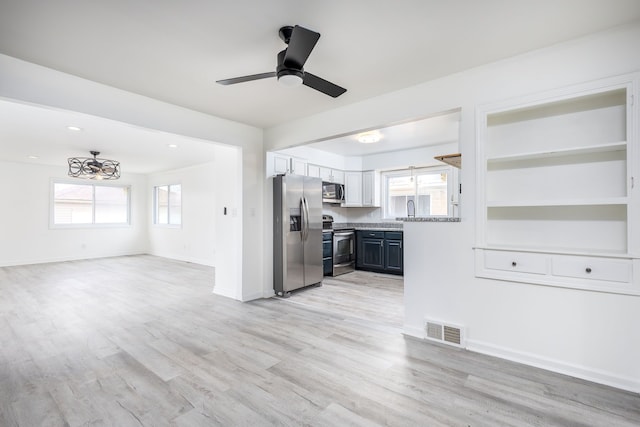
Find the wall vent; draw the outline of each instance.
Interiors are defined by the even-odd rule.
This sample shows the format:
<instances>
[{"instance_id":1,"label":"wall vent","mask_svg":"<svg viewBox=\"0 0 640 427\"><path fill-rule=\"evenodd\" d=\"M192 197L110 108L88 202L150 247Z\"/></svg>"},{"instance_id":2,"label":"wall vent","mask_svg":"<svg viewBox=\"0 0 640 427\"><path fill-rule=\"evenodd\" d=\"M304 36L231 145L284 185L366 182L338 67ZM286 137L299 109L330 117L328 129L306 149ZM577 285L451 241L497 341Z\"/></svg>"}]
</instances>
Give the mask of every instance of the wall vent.
<instances>
[{"instance_id":1,"label":"wall vent","mask_svg":"<svg viewBox=\"0 0 640 427\"><path fill-rule=\"evenodd\" d=\"M464 330L462 327L443 322L436 321L429 319L425 319L425 338L431 340L460 347L464 347Z\"/></svg>"},{"instance_id":2,"label":"wall vent","mask_svg":"<svg viewBox=\"0 0 640 427\"><path fill-rule=\"evenodd\" d=\"M442 340L443 336L442 325L437 323L427 321L426 325L426 329L427 337L431 339Z\"/></svg>"}]
</instances>

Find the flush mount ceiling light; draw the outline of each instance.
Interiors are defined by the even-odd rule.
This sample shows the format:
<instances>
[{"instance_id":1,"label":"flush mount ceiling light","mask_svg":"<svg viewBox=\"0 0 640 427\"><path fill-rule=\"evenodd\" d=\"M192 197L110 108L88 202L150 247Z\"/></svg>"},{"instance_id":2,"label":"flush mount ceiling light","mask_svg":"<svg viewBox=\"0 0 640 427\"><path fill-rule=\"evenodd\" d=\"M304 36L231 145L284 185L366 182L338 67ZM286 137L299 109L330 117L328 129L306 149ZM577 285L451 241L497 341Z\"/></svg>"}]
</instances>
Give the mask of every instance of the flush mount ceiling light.
<instances>
[{"instance_id":1,"label":"flush mount ceiling light","mask_svg":"<svg viewBox=\"0 0 640 427\"><path fill-rule=\"evenodd\" d=\"M382 138L379 132L375 131L376 132L368 132L360 134L359 134L357 138L358 142L365 144L379 142Z\"/></svg>"},{"instance_id":2,"label":"flush mount ceiling light","mask_svg":"<svg viewBox=\"0 0 640 427\"><path fill-rule=\"evenodd\" d=\"M118 161L96 158L101 153L97 151L90 151L94 158L86 157L76 157L68 158L68 163L69 167L68 171L68 175L72 177L87 179L104 180L114 180L120 178L120 164Z\"/></svg>"},{"instance_id":3,"label":"flush mount ceiling light","mask_svg":"<svg viewBox=\"0 0 640 427\"><path fill-rule=\"evenodd\" d=\"M71 131L75 131L77 132L82 131L82 128L75 126L67 126L67 129Z\"/></svg>"}]
</instances>

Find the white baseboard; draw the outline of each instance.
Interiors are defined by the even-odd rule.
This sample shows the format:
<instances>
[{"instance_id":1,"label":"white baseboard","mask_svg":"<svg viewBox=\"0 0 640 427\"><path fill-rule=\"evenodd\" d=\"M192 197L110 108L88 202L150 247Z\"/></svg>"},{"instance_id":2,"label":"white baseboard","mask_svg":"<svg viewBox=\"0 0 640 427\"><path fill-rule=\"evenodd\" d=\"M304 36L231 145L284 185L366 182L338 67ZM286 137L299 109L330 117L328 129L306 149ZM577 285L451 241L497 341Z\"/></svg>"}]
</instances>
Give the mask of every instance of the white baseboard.
<instances>
[{"instance_id":1,"label":"white baseboard","mask_svg":"<svg viewBox=\"0 0 640 427\"><path fill-rule=\"evenodd\" d=\"M245 295L242 296L242 302L246 302L250 301L264 298L264 296L262 292L255 292Z\"/></svg>"},{"instance_id":2,"label":"white baseboard","mask_svg":"<svg viewBox=\"0 0 640 427\"><path fill-rule=\"evenodd\" d=\"M169 259L197 264L206 266L211 267L215 267L214 263L209 260L186 256L182 256L174 254L164 253L154 253L150 252L147 254L151 255Z\"/></svg>"},{"instance_id":3,"label":"white baseboard","mask_svg":"<svg viewBox=\"0 0 640 427\"><path fill-rule=\"evenodd\" d=\"M238 300L237 295L236 296L237 291L235 287L225 287L217 285L214 285L213 290L213 294L229 298L236 300Z\"/></svg>"},{"instance_id":4,"label":"white baseboard","mask_svg":"<svg viewBox=\"0 0 640 427\"><path fill-rule=\"evenodd\" d=\"M474 340L467 339L466 348L467 350L492 356L520 363L590 381L637 393L640 392L640 380L624 377L608 372L568 363L530 353L522 352Z\"/></svg>"},{"instance_id":5,"label":"white baseboard","mask_svg":"<svg viewBox=\"0 0 640 427\"><path fill-rule=\"evenodd\" d=\"M424 339L425 337L425 333L423 328L417 327L410 325L407 324L403 325L403 333L406 335L411 336L417 338Z\"/></svg>"},{"instance_id":6,"label":"white baseboard","mask_svg":"<svg viewBox=\"0 0 640 427\"><path fill-rule=\"evenodd\" d=\"M86 260L124 256L144 255L147 252L127 252L125 253L102 254L87 256L74 256L52 257L34 259L24 260L17 260L6 262L0 262L0 267L6 267L26 265L39 264L74 261Z\"/></svg>"}]
</instances>

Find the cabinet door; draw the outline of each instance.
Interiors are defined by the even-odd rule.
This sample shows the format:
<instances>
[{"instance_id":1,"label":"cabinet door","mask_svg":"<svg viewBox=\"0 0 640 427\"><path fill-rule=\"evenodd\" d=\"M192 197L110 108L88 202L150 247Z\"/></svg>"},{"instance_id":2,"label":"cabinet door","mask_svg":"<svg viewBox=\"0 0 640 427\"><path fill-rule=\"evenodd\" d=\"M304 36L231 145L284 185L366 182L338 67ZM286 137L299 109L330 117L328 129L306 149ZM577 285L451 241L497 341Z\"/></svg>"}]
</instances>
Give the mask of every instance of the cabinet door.
<instances>
[{"instance_id":1,"label":"cabinet door","mask_svg":"<svg viewBox=\"0 0 640 427\"><path fill-rule=\"evenodd\" d=\"M290 172L290 159L291 158L279 155L273 155L273 166L274 174L286 174Z\"/></svg>"},{"instance_id":2,"label":"cabinet door","mask_svg":"<svg viewBox=\"0 0 640 427\"><path fill-rule=\"evenodd\" d=\"M380 200L379 193L380 189L379 180L379 175L374 171L366 171L362 173L362 205L365 206L377 207L380 206Z\"/></svg>"},{"instance_id":3,"label":"cabinet door","mask_svg":"<svg viewBox=\"0 0 640 427\"><path fill-rule=\"evenodd\" d=\"M384 250L383 239L362 238L362 267L382 270L384 267Z\"/></svg>"},{"instance_id":4,"label":"cabinet door","mask_svg":"<svg viewBox=\"0 0 640 427\"><path fill-rule=\"evenodd\" d=\"M384 240L385 270L391 273L403 273L403 259L402 240Z\"/></svg>"},{"instance_id":5,"label":"cabinet door","mask_svg":"<svg viewBox=\"0 0 640 427\"><path fill-rule=\"evenodd\" d=\"M312 164L308 164L307 167L307 176L320 178L321 177L320 170L320 166Z\"/></svg>"},{"instance_id":6,"label":"cabinet door","mask_svg":"<svg viewBox=\"0 0 640 427\"><path fill-rule=\"evenodd\" d=\"M344 206L362 206L362 172L345 172L345 199Z\"/></svg>"},{"instance_id":7,"label":"cabinet door","mask_svg":"<svg viewBox=\"0 0 640 427\"><path fill-rule=\"evenodd\" d=\"M302 176L307 175L307 163L303 160L295 158L291 158L291 173L296 175L300 175Z\"/></svg>"},{"instance_id":8,"label":"cabinet door","mask_svg":"<svg viewBox=\"0 0 640 427\"><path fill-rule=\"evenodd\" d=\"M356 230L356 269L359 269L363 267L363 241L364 237L363 236L363 232L359 230Z\"/></svg>"},{"instance_id":9,"label":"cabinet door","mask_svg":"<svg viewBox=\"0 0 640 427\"><path fill-rule=\"evenodd\" d=\"M333 182L332 179L331 172L332 172L330 168L320 166L319 169L320 179L321 177L323 181L329 182Z\"/></svg>"},{"instance_id":10,"label":"cabinet door","mask_svg":"<svg viewBox=\"0 0 640 427\"><path fill-rule=\"evenodd\" d=\"M331 174L331 176L332 182L336 183L345 184L345 172L341 170L332 169Z\"/></svg>"}]
</instances>

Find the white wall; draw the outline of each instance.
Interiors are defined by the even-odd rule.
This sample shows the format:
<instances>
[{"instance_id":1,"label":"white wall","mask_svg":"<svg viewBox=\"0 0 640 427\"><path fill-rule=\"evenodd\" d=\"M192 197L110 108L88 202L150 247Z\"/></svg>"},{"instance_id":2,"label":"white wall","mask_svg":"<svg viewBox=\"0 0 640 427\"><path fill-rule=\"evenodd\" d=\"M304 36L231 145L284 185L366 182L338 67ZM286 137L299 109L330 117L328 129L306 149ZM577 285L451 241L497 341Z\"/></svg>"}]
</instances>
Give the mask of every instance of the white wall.
<instances>
[{"instance_id":1,"label":"white wall","mask_svg":"<svg viewBox=\"0 0 640 427\"><path fill-rule=\"evenodd\" d=\"M215 161L186 168L152 174L149 177L148 203L152 207L153 199L152 191L154 186L171 184L182 184L182 225L178 227L155 225L149 211L149 238L151 254L215 267L215 281L212 277L212 285L215 293L236 299L242 299L242 293L237 284L237 279L242 273L242 235L240 231L241 171L241 160L239 148L225 146L216 146Z\"/></svg>"},{"instance_id":2,"label":"white wall","mask_svg":"<svg viewBox=\"0 0 640 427\"><path fill-rule=\"evenodd\" d=\"M182 224L178 226L157 225L153 223L152 210L150 208L147 216L149 224L149 254L211 266L215 266L215 243L216 235L215 230L216 192L217 182L214 178L215 161L203 164L171 171L152 174L148 176L148 185L147 198L149 206L153 206L153 187L162 185L181 184L182 188Z\"/></svg>"},{"instance_id":3,"label":"white wall","mask_svg":"<svg viewBox=\"0 0 640 427\"><path fill-rule=\"evenodd\" d=\"M263 218L264 168L263 133L261 129L201 113L128 92L13 58L5 55L0 55L0 97L9 101L22 102L79 112L148 128L232 146L239 148L242 167L236 170L242 175L238 182L242 190L234 207L243 221L229 225L237 227L242 253L239 261L234 253L217 254L217 263L234 264L241 261L241 269L236 272L233 281L235 285L234 294L237 299L248 300L263 297L263 252L265 231Z\"/></svg>"},{"instance_id":4,"label":"white wall","mask_svg":"<svg viewBox=\"0 0 640 427\"><path fill-rule=\"evenodd\" d=\"M127 226L56 228L50 227L50 213L51 187L53 179L70 180L66 175L66 164L58 167L21 163L0 162L0 194L2 194L2 206L0 210L0 266L16 265L147 253L148 248L147 231L147 221L146 176L123 173L118 185L131 185L131 224Z\"/></svg>"},{"instance_id":5,"label":"white wall","mask_svg":"<svg viewBox=\"0 0 640 427\"><path fill-rule=\"evenodd\" d=\"M473 251L475 231L475 107L483 104L640 70L640 57L637 53L640 36L640 22L635 24L590 36L463 72L270 129L265 134L265 146L271 150L305 141L313 141L362 129L461 108L460 148L463 155L462 182L462 223L405 223L405 332L422 337L425 316L462 325L467 328L469 349L503 357L640 392L640 330L637 326L640 298L636 297L504 282L475 278L473 271Z\"/></svg>"}]
</instances>

